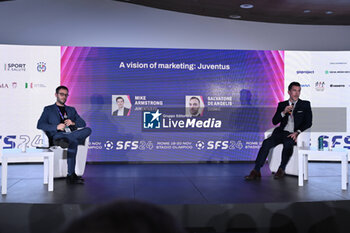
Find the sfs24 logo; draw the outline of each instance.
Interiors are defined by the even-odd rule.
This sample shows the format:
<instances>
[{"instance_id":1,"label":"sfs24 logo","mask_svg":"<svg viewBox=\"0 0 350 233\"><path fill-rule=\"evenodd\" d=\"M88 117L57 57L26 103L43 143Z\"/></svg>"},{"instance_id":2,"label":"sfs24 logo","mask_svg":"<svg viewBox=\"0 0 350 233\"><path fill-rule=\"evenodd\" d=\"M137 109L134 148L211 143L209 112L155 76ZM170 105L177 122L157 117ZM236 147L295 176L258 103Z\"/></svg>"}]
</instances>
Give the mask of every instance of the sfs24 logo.
<instances>
[{"instance_id":1,"label":"sfs24 logo","mask_svg":"<svg viewBox=\"0 0 350 233\"><path fill-rule=\"evenodd\" d=\"M336 135L334 135L331 139L331 141L329 141L330 137L326 135L320 135L319 138L322 137L323 137L323 147L329 147L329 143L331 142L332 143L332 147L336 147L334 146L345 144L343 147L343 148L350 149L350 136Z\"/></svg>"},{"instance_id":2,"label":"sfs24 logo","mask_svg":"<svg viewBox=\"0 0 350 233\"><path fill-rule=\"evenodd\" d=\"M20 148L24 145L23 144L27 147L34 147L41 146L43 141L40 135L36 135L32 140L29 135L15 135L1 136L0 134L0 146L2 143L3 149L9 149Z\"/></svg>"},{"instance_id":3,"label":"sfs24 logo","mask_svg":"<svg viewBox=\"0 0 350 233\"><path fill-rule=\"evenodd\" d=\"M241 141L208 141L206 144L202 141L197 141L195 145L198 150L204 150L202 149L213 150L228 150L226 149L232 150L237 149L241 150L243 147L243 145Z\"/></svg>"}]
</instances>

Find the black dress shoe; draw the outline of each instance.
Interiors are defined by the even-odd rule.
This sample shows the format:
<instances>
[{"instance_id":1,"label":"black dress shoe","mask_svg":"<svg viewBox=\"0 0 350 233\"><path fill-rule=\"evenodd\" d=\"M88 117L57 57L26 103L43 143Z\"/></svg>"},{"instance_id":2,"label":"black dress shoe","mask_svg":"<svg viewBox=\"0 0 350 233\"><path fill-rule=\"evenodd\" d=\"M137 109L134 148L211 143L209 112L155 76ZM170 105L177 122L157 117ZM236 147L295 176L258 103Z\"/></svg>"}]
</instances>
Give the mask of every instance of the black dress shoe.
<instances>
[{"instance_id":1,"label":"black dress shoe","mask_svg":"<svg viewBox=\"0 0 350 233\"><path fill-rule=\"evenodd\" d=\"M261 177L261 173L257 171L254 169L253 169L248 176L245 176L245 180L253 180L260 179Z\"/></svg>"},{"instance_id":2,"label":"black dress shoe","mask_svg":"<svg viewBox=\"0 0 350 233\"><path fill-rule=\"evenodd\" d=\"M76 173L74 173L72 174L73 178L73 179L78 180L80 180L84 182L84 180L81 176L77 176Z\"/></svg>"},{"instance_id":3,"label":"black dress shoe","mask_svg":"<svg viewBox=\"0 0 350 233\"><path fill-rule=\"evenodd\" d=\"M67 139L63 138L59 139L58 139L54 141L54 145L57 146L59 146L63 148L67 148L69 147L69 143Z\"/></svg>"},{"instance_id":4,"label":"black dress shoe","mask_svg":"<svg viewBox=\"0 0 350 233\"><path fill-rule=\"evenodd\" d=\"M83 179L75 178L76 174L75 177L73 173L72 175L67 175L66 180L67 183L70 184L84 184L84 180Z\"/></svg>"},{"instance_id":5,"label":"black dress shoe","mask_svg":"<svg viewBox=\"0 0 350 233\"><path fill-rule=\"evenodd\" d=\"M284 177L285 175L285 173L280 167L276 173L275 172L274 179L280 179Z\"/></svg>"}]
</instances>

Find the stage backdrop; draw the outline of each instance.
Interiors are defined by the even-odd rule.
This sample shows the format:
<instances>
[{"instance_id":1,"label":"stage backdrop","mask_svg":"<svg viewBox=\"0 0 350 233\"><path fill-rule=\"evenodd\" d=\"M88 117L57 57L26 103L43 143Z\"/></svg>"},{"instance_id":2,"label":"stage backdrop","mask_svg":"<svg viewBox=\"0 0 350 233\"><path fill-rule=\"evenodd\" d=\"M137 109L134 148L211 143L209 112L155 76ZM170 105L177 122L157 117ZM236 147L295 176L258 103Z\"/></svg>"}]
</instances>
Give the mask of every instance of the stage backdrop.
<instances>
[{"instance_id":1,"label":"stage backdrop","mask_svg":"<svg viewBox=\"0 0 350 233\"><path fill-rule=\"evenodd\" d=\"M216 160L233 161L247 161L254 160L263 139L263 133L268 129L273 127L271 120L278 102L288 98L287 85L292 81L299 81L302 85L301 99L310 100L316 116L311 144L316 147L317 138L321 135L327 136L325 144L332 141L335 146L348 148L350 141L347 129L347 104L349 85L347 77L349 73L349 52L314 52L272 51L216 50L119 48L22 46L2 45L0 49L0 62L4 65L1 70L0 101L3 110L1 115L0 140L6 149L18 147L24 143L31 147L41 144L41 132L36 129L36 124L44 106L55 103L54 92L58 84L66 85L70 90L67 104L75 107L93 131L90 140L88 161L208 161Z\"/></svg>"}]
</instances>

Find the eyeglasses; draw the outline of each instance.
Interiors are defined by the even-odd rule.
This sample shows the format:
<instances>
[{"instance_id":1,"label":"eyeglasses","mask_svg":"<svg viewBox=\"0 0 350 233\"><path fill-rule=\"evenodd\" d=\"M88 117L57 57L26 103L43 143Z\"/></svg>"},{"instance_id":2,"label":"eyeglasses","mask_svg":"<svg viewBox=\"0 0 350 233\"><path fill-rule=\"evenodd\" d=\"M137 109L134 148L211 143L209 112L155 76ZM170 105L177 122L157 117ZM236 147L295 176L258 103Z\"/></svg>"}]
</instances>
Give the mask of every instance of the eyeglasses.
<instances>
[{"instance_id":1,"label":"eyeglasses","mask_svg":"<svg viewBox=\"0 0 350 233\"><path fill-rule=\"evenodd\" d=\"M68 97L69 95L70 94L58 93L61 97L62 96Z\"/></svg>"}]
</instances>

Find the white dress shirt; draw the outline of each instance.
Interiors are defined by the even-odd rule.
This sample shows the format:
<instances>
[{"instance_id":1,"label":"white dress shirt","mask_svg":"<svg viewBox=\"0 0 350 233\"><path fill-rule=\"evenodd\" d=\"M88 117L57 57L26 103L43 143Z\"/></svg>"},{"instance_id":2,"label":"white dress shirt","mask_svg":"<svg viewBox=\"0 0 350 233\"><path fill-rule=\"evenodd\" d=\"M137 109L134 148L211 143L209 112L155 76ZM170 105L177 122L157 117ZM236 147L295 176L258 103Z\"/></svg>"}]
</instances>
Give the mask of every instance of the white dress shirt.
<instances>
[{"instance_id":1,"label":"white dress shirt","mask_svg":"<svg viewBox=\"0 0 350 233\"><path fill-rule=\"evenodd\" d=\"M291 113L290 113L288 117L288 121L284 129L286 131L291 132L289 133L294 133L294 121L293 112L296 105L298 101L298 99L295 103L294 101L294 106ZM282 118L285 116L285 115L282 110L281 114ZM292 105L292 103L289 99L289 105Z\"/></svg>"},{"instance_id":2,"label":"white dress shirt","mask_svg":"<svg viewBox=\"0 0 350 233\"><path fill-rule=\"evenodd\" d=\"M120 109L118 109L118 114L116 115L120 116L124 116L124 107Z\"/></svg>"}]
</instances>

